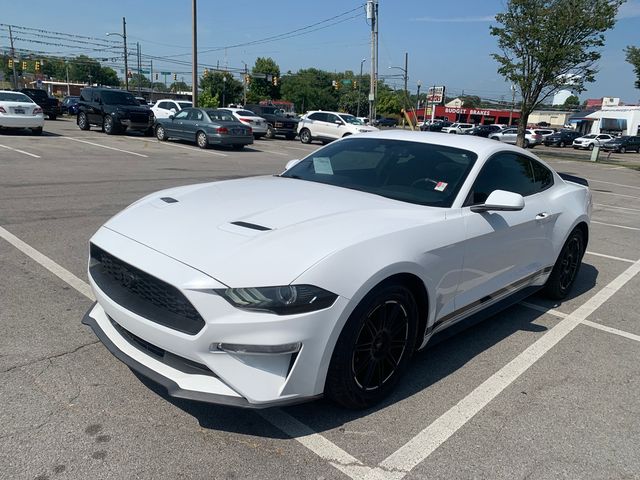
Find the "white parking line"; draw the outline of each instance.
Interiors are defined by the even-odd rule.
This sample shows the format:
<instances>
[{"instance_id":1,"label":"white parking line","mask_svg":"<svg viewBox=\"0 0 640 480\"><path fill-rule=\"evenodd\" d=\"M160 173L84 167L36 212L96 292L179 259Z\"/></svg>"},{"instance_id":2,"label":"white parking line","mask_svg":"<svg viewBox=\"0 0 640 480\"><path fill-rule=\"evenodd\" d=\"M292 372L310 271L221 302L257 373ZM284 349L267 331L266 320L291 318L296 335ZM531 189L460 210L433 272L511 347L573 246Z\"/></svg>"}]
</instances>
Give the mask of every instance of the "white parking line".
<instances>
[{"instance_id":1,"label":"white parking line","mask_svg":"<svg viewBox=\"0 0 640 480\"><path fill-rule=\"evenodd\" d=\"M603 254L590 251L586 251L585 254L601 257L613 260L615 260L628 263L634 263L635 261L633 260L620 257Z\"/></svg>"},{"instance_id":2,"label":"white parking line","mask_svg":"<svg viewBox=\"0 0 640 480\"><path fill-rule=\"evenodd\" d=\"M470 420L506 388L516 380L546 353L605 302L640 272L640 260L638 260L571 314L566 317L509 363L476 388L468 395L380 464L384 468L408 472L424 460Z\"/></svg>"},{"instance_id":3,"label":"white parking line","mask_svg":"<svg viewBox=\"0 0 640 480\"><path fill-rule=\"evenodd\" d=\"M601 207L605 209L621 210L635 212L639 212L640 214L640 209L634 208L622 207L614 205L604 204L594 203L595 208L596 207Z\"/></svg>"},{"instance_id":4,"label":"white parking line","mask_svg":"<svg viewBox=\"0 0 640 480\"><path fill-rule=\"evenodd\" d=\"M2 227L0 227L0 237L8 242L65 282L82 294L91 300L95 300L92 292L88 284L63 267L58 264L23 241Z\"/></svg>"},{"instance_id":5,"label":"white parking line","mask_svg":"<svg viewBox=\"0 0 640 480\"><path fill-rule=\"evenodd\" d=\"M626 229L636 231L640 231L640 228L625 226L616 224L612 224L593 220L591 220L590 223L619 228L624 229Z\"/></svg>"},{"instance_id":6,"label":"white parking line","mask_svg":"<svg viewBox=\"0 0 640 480\"><path fill-rule=\"evenodd\" d=\"M598 190L591 189L591 192L595 194L599 194L617 196L626 198L639 199L640 199L640 197L636 196L622 194L611 192L598 191ZM622 167L625 168L627 167Z\"/></svg>"},{"instance_id":7,"label":"white parking line","mask_svg":"<svg viewBox=\"0 0 640 480\"><path fill-rule=\"evenodd\" d=\"M10 150L26 155L36 158L41 158L40 156L35 154L31 153L18 149L4 145L1 145L0 143L0 147Z\"/></svg>"},{"instance_id":8,"label":"white parking line","mask_svg":"<svg viewBox=\"0 0 640 480\"><path fill-rule=\"evenodd\" d=\"M623 187L625 188L636 189L640 190L640 186L634 186L605 181L588 178L586 179L590 182L592 182L601 183Z\"/></svg>"},{"instance_id":9,"label":"white parking line","mask_svg":"<svg viewBox=\"0 0 640 480\"><path fill-rule=\"evenodd\" d=\"M191 147L174 143L167 141L162 143L162 145L166 145L172 147L185 149L194 152L199 152L209 154L216 156L226 157L229 155L222 153L213 151L206 149L202 149L194 147ZM148 139L134 137L128 137L126 138L141 141L153 141L147 138ZM160 142L156 140L155 144L160 144Z\"/></svg>"},{"instance_id":10,"label":"white parking line","mask_svg":"<svg viewBox=\"0 0 640 480\"><path fill-rule=\"evenodd\" d=\"M559 318L565 318L569 315L564 313L557 310L539 305L526 301L522 301L518 304L525 307L555 316Z\"/></svg>"},{"instance_id":11,"label":"white parking line","mask_svg":"<svg viewBox=\"0 0 640 480\"><path fill-rule=\"evenodd\" d=\"M633 334L625 331L610 327L588 320L584 320L583 323L588 326L600 330L617 335L636 341L640 342L640 335Z\"/></svg>"},{"instance_id":12,"label":"white parking line","mask_svg":"<svg viewBox=\"0 0 640 480\"><path fill-rule=\"evenodd\" d=\"M87 144L94 146L111 150L117 151L128 154L141 157L148 158L148 156L146 155L121 149L100 144L72 137L61 137L63 138L74 141Z\"/></svg>"}]
</instances>

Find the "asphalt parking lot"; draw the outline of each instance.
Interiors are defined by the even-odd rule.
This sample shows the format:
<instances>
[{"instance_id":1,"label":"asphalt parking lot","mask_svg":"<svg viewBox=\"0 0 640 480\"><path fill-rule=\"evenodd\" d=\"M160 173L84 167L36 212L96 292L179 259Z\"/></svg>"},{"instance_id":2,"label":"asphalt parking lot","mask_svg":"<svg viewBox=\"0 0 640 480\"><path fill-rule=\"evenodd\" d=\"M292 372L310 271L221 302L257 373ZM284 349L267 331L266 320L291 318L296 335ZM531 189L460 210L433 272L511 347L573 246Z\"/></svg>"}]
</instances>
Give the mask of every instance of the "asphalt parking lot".
<instances>
[{"instance_id":1,"label":"asphalt parking lot","mask_svg":"<svg viewBox=\"0 0 640 480\"><path fill-rule=\"evenodd\" d=\"M556 170L586 177L590 181L595 203L588 250L571 297L558 305L535 296L418 354L396 392L378 408L360 412L346 411L322 400L294 407L249 411L174 399L115 359L80 321L92 302L85 272L88 240L103 222L136 199L165 187L282 171L287 160L300 158L320 146L285 140L260 140L241 152L222 149L201 150L187 143L163 142L137 135L107 136L97 130L80 131L69 118L46 122L43 137L0 132L0 474L2 479L154 479L158 478L231 479L453 479L640 478L640 312L636 306L640 290L640 171L625 167L640 155L612 156L615 165L575 161L589 154L562 154L556 149L535 148Z\"/></svg>"}]
</instances>

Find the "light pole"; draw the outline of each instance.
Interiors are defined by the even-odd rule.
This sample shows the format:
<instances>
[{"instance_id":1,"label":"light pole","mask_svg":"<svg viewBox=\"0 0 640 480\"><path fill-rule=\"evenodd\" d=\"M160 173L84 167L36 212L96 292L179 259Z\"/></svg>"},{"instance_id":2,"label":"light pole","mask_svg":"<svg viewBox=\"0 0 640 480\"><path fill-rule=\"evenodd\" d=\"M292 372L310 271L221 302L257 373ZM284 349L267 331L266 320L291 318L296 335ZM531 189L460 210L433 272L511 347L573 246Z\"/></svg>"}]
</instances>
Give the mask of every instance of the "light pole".
<instances>
[{"instance_id":1,"label":"light pole","mask_svg":"<svg viewBox=\"0 0 640 480\"><path fill-rule=\"evenodd\" d=\"M128 80L128 59L127 46L126 25L126 21L124 16L123 18L123 32L122 34L115 32L110 32L105 34L108 36L114 35L119 36L123 39L124 49L124 62L125 70L124 74L125 78L125 88L128 92L129 87Z\"/></svg>"},{"instance_id":2,"label":"light pole","mask_svg":"<svg viewBox=\"0 0 640 480\"><path fill-rule=\"evenodd\" d=\"M241 61L244 65L243 87L243 108L247 103L247 90L248 70L248 66L245 62L241 60Z\"/></svg>"},{"instance_id":3,"label":"light pole","mask_svg":"<svg viewBox=\"0 0 640 480\"><path fill-rule=\"evenodd\" d=\"M226 85L227 79L226 75L223 74L223 91L222 102L222 106L224 109L226 102Z\"/></svg>"},{"instance_id":4,"label":"light pole","mask_svg":"<svg viewBox=\"0 0 640 480\"><path fill-rule=\"evenodd\" d=\"M420 107L420 91L422 84L421 80L418 80L417 85L417 98L416 117L416 124L417 122L417 113ZM426 107L423 116L423 124L426 120Z\"/></svg>"},{"instance_id":5,"label":"light pole","mask_svg":"<svg viewBox=\"0 0 640 480\"><path fill-rule=\"evenodd\" d=\"M357 109L357 113L356 117L360 117L360 110L361 84L363 72L363 65L367 58L363 58L360 63L360 74L358 80L358 92Z\"/></svg>"},{"instance_id":6,"label":"light pole","mask_svg":"<svg viewBox=\"0 0 640 480\"><path fill-rule=\"evenodd\" d=\"M390 66L387 68L392 69L398 69L402 71L403 73L404 86L405 96L407 96L408 95L407 90L407 84L408 78L407 71L405 68L397 66Z\"/></svg>"}]
</instances>

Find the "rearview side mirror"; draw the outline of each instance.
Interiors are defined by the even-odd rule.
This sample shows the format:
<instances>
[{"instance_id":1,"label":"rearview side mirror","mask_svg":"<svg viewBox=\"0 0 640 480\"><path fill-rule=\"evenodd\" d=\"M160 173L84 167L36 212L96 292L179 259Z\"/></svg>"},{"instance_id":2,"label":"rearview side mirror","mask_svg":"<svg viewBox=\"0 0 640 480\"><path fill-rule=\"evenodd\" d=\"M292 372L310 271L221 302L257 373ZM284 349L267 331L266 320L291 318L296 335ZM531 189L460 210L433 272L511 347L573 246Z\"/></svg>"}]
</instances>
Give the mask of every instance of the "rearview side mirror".
<instances>
[{"instance_id":1,"label":"rearview side mirror","mask_svg":"<svg viewBox=\"0 0 640 480\"><path fill-rule=\"evenodd\" d=\"M174 115L172 114L171 116L170 114L168 118L172 120L174 120Z\"/></svg>"},{"instance_id":2,"label":"rearview side mirror","mask_svg":"<svg viewBox=\"0 0 640 480\"><path fill-rule=\"evenodd\" d=\"M489 211L518 211L524 209L524 199L522 195L512 192L501 190L495 190L489 195L484 204L474 205L470 208L472 212L481 213Z\"/></svg>"},{"instance_id":3,"label":"rearview side mirror","mask_svg":"<svg viewBox=\"0 0 640 480\"><path fill-rule=\"evenodd\" d=\"M293 159L289 161L288 161L285 167L285 171L290 169L296 165L302 160L299 159Z\"/></svg>"}]
</instances>

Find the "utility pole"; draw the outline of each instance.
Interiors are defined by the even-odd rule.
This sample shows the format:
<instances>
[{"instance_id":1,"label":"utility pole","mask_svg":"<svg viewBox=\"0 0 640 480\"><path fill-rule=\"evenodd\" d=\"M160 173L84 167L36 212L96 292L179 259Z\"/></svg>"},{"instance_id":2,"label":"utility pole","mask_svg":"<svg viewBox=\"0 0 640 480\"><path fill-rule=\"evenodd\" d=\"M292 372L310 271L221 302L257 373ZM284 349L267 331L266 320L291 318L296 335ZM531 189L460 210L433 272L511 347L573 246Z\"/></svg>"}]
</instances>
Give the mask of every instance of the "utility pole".
<instances>
[{"instance_id":1,"label":"utility pole","mask_svg":"<svg viewBox=\"0 0 640 480\"><path fill-rule=\"evenodd\" d=\"M141 96L141 64L140 47L139 42L136 42L137 54L137 72L138 76L137 80L138 92L138 96Z\"/></svg>"},{"instance_id":2,"label":"utility pole","mask_svg":"<svg viewBox=\"0 0 640 480\"><path fill-rule=\"evenodd\" d=\"M245 67L244 71L243 84L243 108L247 103L247 88L248 72L248 68L247 64L243 61Z\"/></svg>"},{"instance_id":3,"label":"utility pole","mask_svg":"<svg viewBox=\"0 0 640 480\"><path fill-rule=\"evenodd\" d=\"M70 94L69 74L69 68L68 61L65 61L66 67L66 73L67 91L67 96L71 95Z\"/></svg>"},{"instance_id":4,"label":"utility pole","mask_svg":"<svg viewBox=\"0 0 640 480\"><path fill-rule=\"evenodd\" d=\"M512 96L512 100L509 118L509 126L511 126L512 125L513 113L515 106L515 96L516 88L514 84L511 85Z\"/></svg>"},{"instance_id":5,"label":"utility pole","mask_svg":"<svg viewBox=\"0 0 640 480\"><path fill-rule=\"evenodd\" d=\"M408 99L408 52L405 52L405 56L404 75L404 85L405 99L409 100Z\"/></svg>"},{"instance_id":6,"label":"utility pole","mask_svg":"<svg viewBox=\"0 0 640 480\"><path fill-rule=\"evenodd\" d=\"M422 83L421 80L418 80L417 85L417 98L416 117L416 123L417 121L417 117L418 113L417 113L420 107L420 91ZM425 116L423 114L423 122L427 121L426 120ZM425 111L426 113L426 108Z\"/></svg>"},{"instance_id":7,"label":"utility pole","mask_svg":"<svg viewBox=\"0 0 640 480\"><path fill-rule=\"evenodd\" d=\"M375 101L377 88L377 74L378 32L378 0L368 0L366 6L367 20L369 20L371 24L371 57L370 80L369 105L369 118L372 123L375 119L376 115Z\"/></svg>"},{"instance_id":8,"label":"utility pole","mask_svg":"<svg viewBox=\"0 0 640 480\"><path fill-rule=\"evenodd\" d=\"M198 107L197 99L198 101L198 73L197 50L197 0L192 0L192 103L193 107Z\"/></svg>"},{"instance_id":9,"label":"utility pole","mask_svg":"<svg viewBox=\"0 0 640 480\"><path fill-rule=\"evenodd\" d=\"M129 89L128 74L128 54L127 50L126 29L126 21L124 16L123 19L123 32L124 54L125 76L125 88L128 92Z\"/></svg>"},{"instance_id":10,"label":"utility pole","mask_svg":"<svg viewBox=\"0 0 640 480\"><path fill-rule=\"evenodd\" d=\"M13 70L13 80L14 88L16 91L18 87L17 84L17 76L15 63L16 63L15 53L13 40L11 26L8 27L9 30L10 42L10 55L12 60Z\"/></svg>"},{"instance_id":11,"label":"utility pole","mask_svg":"<svg viewBox=\"0 0 640 480\"><path fill-rule=\"evenodd\" d=\"M357 109L357 113L356 117L360 117L360 108L361 90L361 86L363 71L363 64L366 60L366 58L363 58L360 63L360 74L358 80L358 92Z\"/></svg>"}]
</instances>

